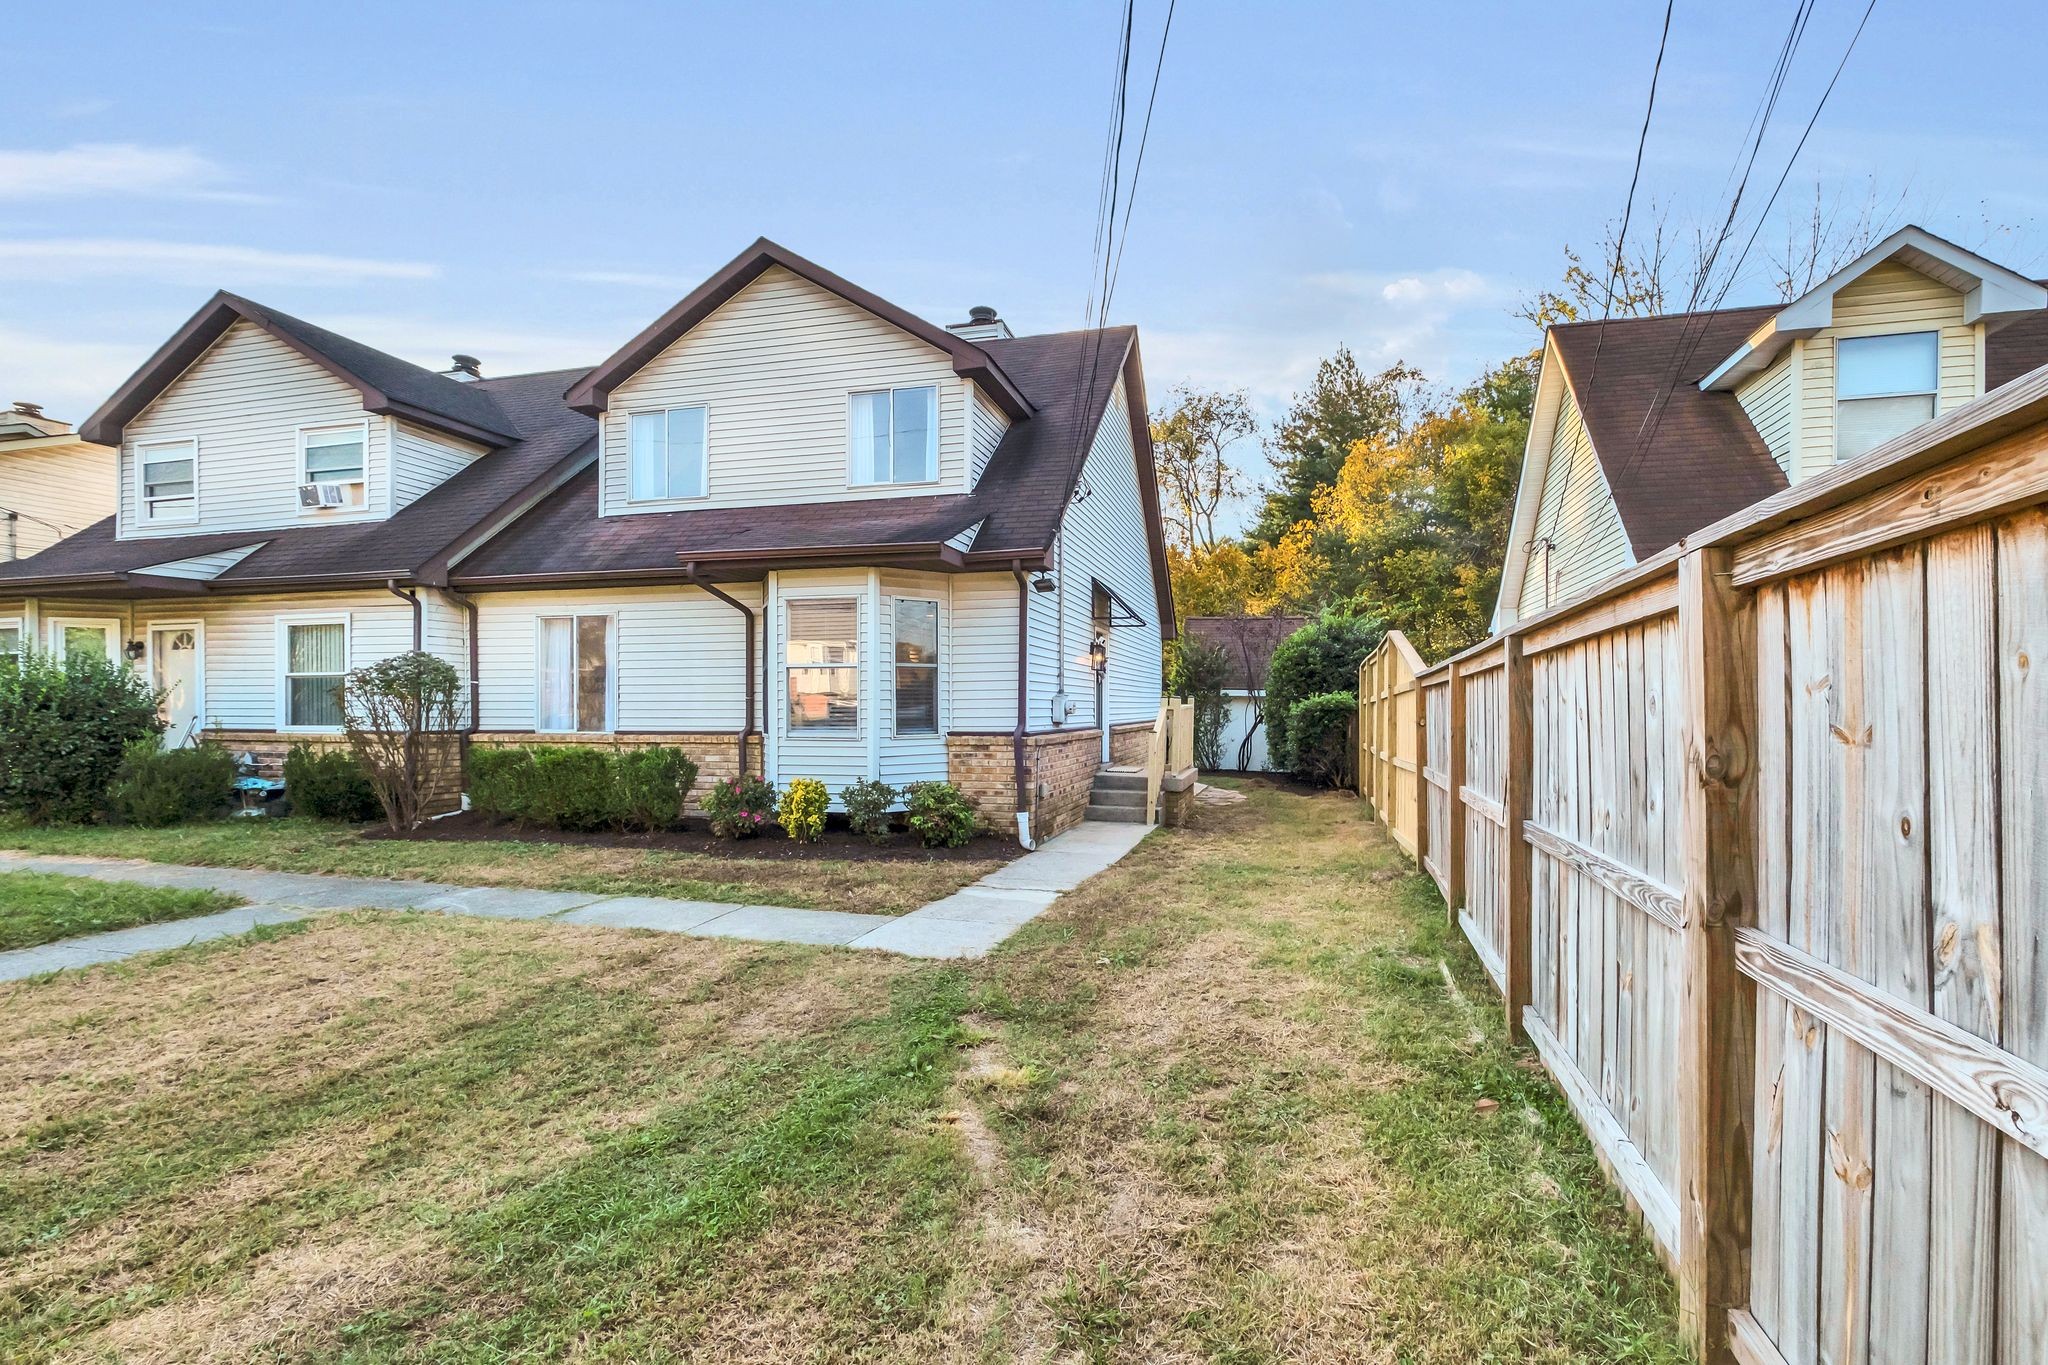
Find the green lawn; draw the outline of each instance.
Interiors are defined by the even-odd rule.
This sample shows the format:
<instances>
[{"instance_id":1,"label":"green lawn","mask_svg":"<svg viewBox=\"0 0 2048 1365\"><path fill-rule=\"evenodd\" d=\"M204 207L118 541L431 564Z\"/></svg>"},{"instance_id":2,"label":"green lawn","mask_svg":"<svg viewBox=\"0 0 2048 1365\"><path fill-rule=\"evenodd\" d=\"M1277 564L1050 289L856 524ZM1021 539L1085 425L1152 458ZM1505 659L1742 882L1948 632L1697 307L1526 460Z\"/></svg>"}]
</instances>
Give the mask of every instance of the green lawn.
<instances>
[{"instance_id":1,"label":"green lawn","mask_svg":"<svg viewBox=\"0 0 2048 1365\"><path fill-rule=\"evenodd\" d=\"M24 948L71 937L216 912L244 903L238 897L211 891L164 889L37 873L0 873L0 950Z\"/></svg>"},{"instance_id":2,"label":"green lawn","mask_svg":"<svg viewBox=\"0 0 2048 1365\"><path fill-rule=\"evenodd\" d=\"M121 827L0 827L0 848L45 854L104 856L183 864L442 881L468 885L504 885L622 895L646 895L745 904L771 904L872 913L902 913L949 894L1001 866L998 860L958 859L848 860L825 857L783 860L505 840L446 842L367 839L356 826L292 818L217 821L160 829Z\"/></svg>"},{"instance_id":3,"label":"green lawn","mask_svg":"<svg viewBox=\"0 0 2048 1365\"><path fill-rule=\"evenodd\" d=\"M532 922L396 914L326 915L294 927L0 991L0 1359L1007 1361L1679 1361L1672 1290L1554 1090L1503 1034L1477 965L1357 802L1256 789L1243 807L1205 810L1202 828L1163 832L984 961L963 965Z\"/></svg>"}]
</instances>

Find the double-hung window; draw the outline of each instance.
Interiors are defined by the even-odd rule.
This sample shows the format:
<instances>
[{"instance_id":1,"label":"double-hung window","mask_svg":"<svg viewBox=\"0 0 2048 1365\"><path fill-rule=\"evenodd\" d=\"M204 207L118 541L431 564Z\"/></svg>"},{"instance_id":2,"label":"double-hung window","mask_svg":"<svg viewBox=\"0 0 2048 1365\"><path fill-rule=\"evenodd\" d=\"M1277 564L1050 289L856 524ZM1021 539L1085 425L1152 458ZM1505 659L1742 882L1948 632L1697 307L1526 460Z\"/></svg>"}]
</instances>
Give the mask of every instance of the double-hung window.
<instances>
[{"instance_id":1,"label":"double-hung window","mask_svg":"<svg viewBox=\"0 0 2048 1365\"><path fill-rule=\"evenodd\" d=\"M343 728L343 685L348 669L348 625L345 619L281 622L282 671L281 686L285 729L336 730Z\"/></svg>"},{"instance_id":2,"label":"double-hung window","mask_svg":"<svg viewBox=\"0 0 2048 1365\"><path fill-rule=\"evenodd\" d=\"M1850 460L1933 418L1938 390L1939 336L1935 331L1841 339L1837 343L1837 370L1836 439L1838 460Z\"/></svg>"},{"instance_id":3,"label":"double-hung window","mask_svg":"<svg viewBox=\"0 0 2048 1365\"><path fill-rule=\"evenodd\" d=\"M634 502L698 498L706 495L707 409L701 405L632 414L630 420L631 462L631 497Z\"/></svg>"},{"instance_id":4,"label":"double-hung window","mask_svg":"<svg viewBox=\"0 0 2048 1365\"><path fill-rule=\"evenodd\" d=\"M146 524L174 524L196 520L196 476L197 442L193 439L141 443L137 448L140 494L139 505L141 521Z\"/></svg>"},{"instance_id":5,"label":"double-hung window","mask_svg":"<svg viewBox=\"0 0 2048 1365\"><path fill-rule=\"evenodd\" d=\"M895 732L899 735L936 735L938 728L939 607L937 601L902 598L894 601L894 633L895 673L894 690Z\"/></svg>"},{"instance_id":6,"label":"double-hung window","mask_svg":"<svg viewBox=\"0 0 2048 1365\"><path fill-rule=\"evenodd\" d=\"M12 659L18 660L23 652L23 624L20 618L0 618L0 662Z\"/></svg>"},{"instance_id":7,"label":"double-hung window","mask_svg":"<svg viewBox=\"0 0 2048 1365\"><path fill-rule=\"evenodd\" d=\"M538 621L538 689L536 729L545 732L603 732L610 729L610 694L612 623L607 615L543 616Z\"/></svg>"},{"instance_id":8,"label":"double-hung window","mask_svg":"<svg viewBox=\"0 0 2048 1365\"><path fill-rule=\"evenodd\" d=\"M851 395L852 482L857 485L912 484L931 482L937 478L937 389L931 385L861 392Z\"/></svg>"},{"instance_id":9,"label":"double-hung window","mask_svg":"<svg viewBox=\"0 0 2048 1365\"><path fill-rule=\"evenodd\" d=\"M300 430L301 482L309 485L328 484L341 485L346 491L351 506L365 504L367 431L365 423L355 422L330 426L305 428Z\"/></svg>"},{"instance_id":10,"label":"double-hung window","mask_svg":"<svg viewBox=\"0 0 2048 1365\"><path fill-rule=\"evenodd\" d=\"M857 599L791 599L786 606L786 685L788 730L855 733L859 726L859 603Z\"/></svg>"}]
</instances>

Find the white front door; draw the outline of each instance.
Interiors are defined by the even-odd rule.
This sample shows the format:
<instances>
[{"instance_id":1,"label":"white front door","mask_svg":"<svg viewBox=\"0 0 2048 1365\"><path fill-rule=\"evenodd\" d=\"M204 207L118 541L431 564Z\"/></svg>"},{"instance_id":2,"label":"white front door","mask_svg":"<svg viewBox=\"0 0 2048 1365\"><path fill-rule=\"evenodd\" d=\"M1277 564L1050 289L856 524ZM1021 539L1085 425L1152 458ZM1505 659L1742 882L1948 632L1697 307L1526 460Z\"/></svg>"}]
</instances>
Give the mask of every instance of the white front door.
<instances>
[{"instance_id":1,"label":"white front door","mask_svg":"<svg viewBox=\"0 0 2048 1365\"><path fill-rule=\"evenodd\" d=\"M201 723L199 632L197 626L153 626L148 637L152 688L164 694L159 711L165 723L164 747L179 747L196 742Z\"/></svg>"}]
</instances>

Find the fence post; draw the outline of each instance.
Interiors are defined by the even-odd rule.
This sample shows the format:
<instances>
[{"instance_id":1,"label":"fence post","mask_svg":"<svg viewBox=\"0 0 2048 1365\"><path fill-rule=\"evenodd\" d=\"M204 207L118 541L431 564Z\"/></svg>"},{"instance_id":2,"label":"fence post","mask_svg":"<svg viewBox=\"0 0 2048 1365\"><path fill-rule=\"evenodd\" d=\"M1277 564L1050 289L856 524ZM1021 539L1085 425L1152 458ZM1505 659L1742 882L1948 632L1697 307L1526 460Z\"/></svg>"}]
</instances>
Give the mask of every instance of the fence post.
<instances>
[{"instance_id":1,"label":"fence post","mask_svg":"<svg viewBox=\"0 0 2048 1365\"><path fill-rule=\"evenodd\" d=\"M1414 682L1415 726L1413 744L1414 770L1412 774L1416 813L1415 830L1415 855L1418 868L1423 868L1426 859L1435 856L1429 841L1427 762L1428 756L1427 715L1427 691L1418 675Z\"/></svg>"},{"instance_id":2,"label":"fence post","mask_svg":"<svg viewBox=\"0 0 2048 1365\"><path fill-rule=\"evenodd\" d=\"M1357 687L1358 701L1356 769L1360 796L1370 804L1373 800L1373 771L1370 764L1370 736L1373 728L1371 719L1375 704L1370 686L1372 660L1369 654L1359 665Z\"/></svg>"},{"instance_id":3,"label":"fence post","mask_svg":"<svg viewBox=\"0 0 2048 1365\"><path fill-rule=\"evenodd\" d=\"M1447 730L1448 734L1446 843L1444 873L1450 923L1455 928L1466 897L1466 868L1467 818L1461 796L1466 774L1466 690L1460 664L1454 661L1447 666Z\"/></svg>"},{"instance_id":4,"label":"fence post","mask_svg":"<svg viewBox=\"0 0 2048 1365\"><path fill-rule=\"evenodd\" d=\"M1509 633L1503 641L1503 655L1506 734L1504 812L1506 819L1506 857L1504 899L1505 942L1501 944L1504 1004L1511 1037L1524 1037L1523 1011L1531 1002L1531 850L1523 829L1531 811L1530 791L1533 778L1533 683L1530 663L1522 653L1521 636Z\"/></svg>"},{"instance_id":5,"label":"fence post","mask_svg":"<svg viewBox=\"0 0 2048 1365\"><path fill-rule=\"evenodd\" d=\"M1754 1042L1755 988L1736 968L1734 929L1754 917L1753 742L1757 658L1754 609L1732 585L1730 550L1710 548L1685 553L1678 568L1685 774L1681 792L1685 925L1678 1068L1680 1245L1678 1251L1682 1323L1703 1362L1733 1361L1728 1341L1730 1312L1747 1305Z\"/></svg>"}]
</instances>

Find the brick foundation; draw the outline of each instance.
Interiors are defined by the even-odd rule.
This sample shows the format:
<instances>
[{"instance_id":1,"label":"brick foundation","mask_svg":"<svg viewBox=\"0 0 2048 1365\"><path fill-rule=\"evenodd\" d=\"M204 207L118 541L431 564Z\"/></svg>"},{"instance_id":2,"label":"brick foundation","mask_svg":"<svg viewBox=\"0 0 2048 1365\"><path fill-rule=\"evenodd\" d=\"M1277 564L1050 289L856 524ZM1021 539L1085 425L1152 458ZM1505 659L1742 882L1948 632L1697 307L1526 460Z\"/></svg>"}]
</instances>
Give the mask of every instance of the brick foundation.
<instances>
[{"instance_id":1,"label":"brick foundation","mask_svg":"<svg viewBox=\"0 0 2048 1365\"><path fill-rule=\"evenodd\" d=\"M1029 735L1025 741L1025 765L1034 840L1046 840L1078 824L1084 817L1095 772L1100 767L1101 739L1097 728ZM1015 832L1016 795L1013 741L1009 734L952 734L947 737L948 779L963 792L989 828L998 832ZM1146 759L1153 726L1149 721L1114 727L1110 748L1115 763L1142 764Z\"/></svg>"},{"instance_id":2,"label":"brick foundation","mask_svg":"<svg viewBox=\"0 0 2048 1365\"><path fill-rule=\"evenodd\" d=\"M255 759L257 775L274 779L282 779L284 761L291 748L301 744L320 752L349 749L348 739L341 735L284 733L272 731L210 729L203 732L201 738L236 755L249 754ZM429 738L423 753L430 778L425 810L432 816L459 809L463 784L461 780L460 736Z\"/></svg>"},{"instance_id":3,"label":"brick foundation","mask_svg":"<svg viewBox=\"0 0 2048 1365\"><path fill-rule=\"evenodd\" d=\"M473 745L481 747L514 747L572 745L634 749L657 747L682 749L698 766L698 777L685 808L691 814L701 813L701 796L717 783L731 779L738 773L738 736L734 731L693 733L539 734L527 732L479 732L470 738ZM747 771L757 777L763 772L763 737L759 733L748 738Z\"/></svg>"}]
</instances>

